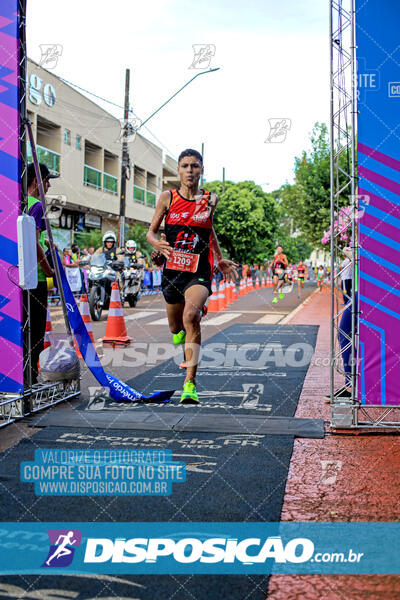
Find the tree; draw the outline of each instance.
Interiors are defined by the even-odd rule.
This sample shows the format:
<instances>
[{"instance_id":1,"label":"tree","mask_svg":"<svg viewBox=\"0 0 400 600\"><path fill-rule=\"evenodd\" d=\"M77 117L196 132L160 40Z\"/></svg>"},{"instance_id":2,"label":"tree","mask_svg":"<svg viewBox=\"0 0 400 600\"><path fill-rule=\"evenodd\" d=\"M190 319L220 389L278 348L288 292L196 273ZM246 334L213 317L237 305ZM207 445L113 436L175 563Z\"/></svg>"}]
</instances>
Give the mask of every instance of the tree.
<instances>
[{"instance_id":1,"label":"tree","mask_svg":"<svg viewBox=\"0 0 400 600\"><path fill-rule=\"evenodd\" d=\"M285 184L280 190L283 206L288 215L294 219L294 224L301 232L306 240L315 247L322 247L321 241L325 231L329 229L330 219L330 142L326 124L316 122L311 135L311 151L302 153L301 157L295 157L295 181L293 185ZM340 163L343 170L348 172L349 168L348 162L349 157L343 152L340 157ZM345 206L349 205L349 197L345 194L339 200L339 206ZM341 173L340 177L345 184L345 177Z\"/></svg>"},{"instance_id":2,"label":"tree","mask_svg":"<svg viewBox=\"0 0 400 600\"><path fill-rule=\"evenodd\" d=\"M93 247L96 249L102 245L102 237L103 235L100 229L91 229L87 232L75 232L74 236L74 240L76 244L77 244L82 248L88 248Z\"/></svg>"},{"instance_id":3,"label":"tree","mask_svg":"<svg viewBox=\"0 0 400 600\"><path fill-rule=\"evenodd\" d=\"M256 185L253 181L245 181L234 183L229 181L225 183L225 193L222 193L222 182L218 181L207 182L207 189L217 194L220 199L214 217L214 227L219 240L222 247L231 258L241 263L258 262L272 256L275 245L278 222L278 212L274 198L269 194L265 193L260 186Z\"/></svg>"}]
</instances>

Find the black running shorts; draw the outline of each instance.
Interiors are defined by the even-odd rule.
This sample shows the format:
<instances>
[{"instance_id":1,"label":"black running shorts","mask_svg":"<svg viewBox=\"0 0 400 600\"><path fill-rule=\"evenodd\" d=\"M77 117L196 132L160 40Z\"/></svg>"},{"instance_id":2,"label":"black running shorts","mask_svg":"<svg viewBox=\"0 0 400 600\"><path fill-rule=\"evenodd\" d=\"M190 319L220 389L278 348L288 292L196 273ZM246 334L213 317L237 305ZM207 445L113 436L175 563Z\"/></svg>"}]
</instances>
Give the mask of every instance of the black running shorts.
<instances>
[{"instance_id":1,"label":"black running shorts","mask_svg":"<svg viewBox=\"0 0 400 600\"><path fill-rule=\"evenodd\" d=\"M274 277L278 277L279 282L280 281L285 280L285 275L286 275L284 271L284 270L281 271L283 272L279 274L274 271Z\"/></svg>"},{"instance_id":2,"label":"black running shorts","mask_svg":"<svg viewBox=\"0 0 400 600\"><path fill-rule=\"evenodd\" d=\"M211 288L211 280L201 277L201 275L185 272L164 269L161 286L164 297L168 304L185 303L184 292L190 287L194 285L202 285L207 288L209 297L212 293Z\"/></svg>"}]
</instances>

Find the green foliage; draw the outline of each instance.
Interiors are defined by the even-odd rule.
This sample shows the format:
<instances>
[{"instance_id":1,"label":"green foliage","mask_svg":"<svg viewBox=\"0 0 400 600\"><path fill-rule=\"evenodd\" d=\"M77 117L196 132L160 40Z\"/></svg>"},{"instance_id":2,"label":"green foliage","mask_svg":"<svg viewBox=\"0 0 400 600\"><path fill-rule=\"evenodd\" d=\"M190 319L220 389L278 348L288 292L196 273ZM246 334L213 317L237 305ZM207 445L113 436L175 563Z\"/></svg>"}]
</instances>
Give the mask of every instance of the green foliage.
<instances>
[{"instance_id":1,"label":"green foliage","mask_svg":"<svg viewBox=\"0 0 400 600\"><path fill-rule=\"evenodd\" d=\"M229 181L225 183L225 193L222 193L222 182L218 181L207 182L207 189L217 194L220 199L214 217L214 227L221 247L225 249L229 257L241 263L246 263L263 260L272 255L274 250L278 225L278 210L274 199L271 194L265 193L260 186L256 185L253 181L245 181L234 183Z\"/></svg>"},{"instance_id":2,"label":"green foliage","mask_svg":"<svg viewBox=\"0 0 400 600\"><path fill-rule=\"evenodd\" d=\"M102 233L100 229L92 229L88 232L74 232L74 243L78 244L81 249L85 248L94 247L95 249L99 248L102 244Z\"/></svg>"},{"instance_id":3,"label":"green foliage","mask_svg":"<svg viewBox=\"0 0 400 600\"><path fill-rule=\"evenodd\" d=\"M131 239L135 240L137 244L138 250L149 258L153 249L147 241L146 239L146 235L148 228L147 226L137 223L129 227L126 236L126 240ZM88 232L76 232L74 235L74 242L82 248L88 248L92 246L96 249L102 246L102 240L103 234L100 229L93 229Z\"/></svg>"},{"instance_id":4,"label":"green foliage","mask_svg":"<svg viewBox=\"0 0 400 600\"><path fill-rule=\"evenodd\" d=\"M300 230L305 240L309 242L314 247L322 247L321 240L325 231L329 229L330 217L330 142L326 124L316 122L311 135L311 151L302 153L302 156L295 159L295 181L293 185L286 184L279 190L283 209L293 220L296 229ZM348 171L349 167L347 153L342 153L340 160L342 169ZM345 193L339 203L340 207L349 205L349 197ZM342 175L343 185L345 180Z\"/></svg>"}]
</instances>

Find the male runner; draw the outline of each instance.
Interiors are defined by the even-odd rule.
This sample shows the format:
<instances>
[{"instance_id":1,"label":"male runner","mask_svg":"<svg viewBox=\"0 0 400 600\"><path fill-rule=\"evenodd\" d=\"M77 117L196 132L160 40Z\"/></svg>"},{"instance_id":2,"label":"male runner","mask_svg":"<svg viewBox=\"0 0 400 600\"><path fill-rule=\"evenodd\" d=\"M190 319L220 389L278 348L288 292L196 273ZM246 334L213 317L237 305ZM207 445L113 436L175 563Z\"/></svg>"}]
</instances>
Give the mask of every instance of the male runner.
<instances>
[{"instance_id":1,"label":"male runner","mask_svg":"<svg viewBox=\"0 0 400 600\"><path fill-rule=\"evenodd\" d=\"M277 293L278 295L278 289L282 290L281 289L285 282L285 271L288 265L288 260L286 256L283 252L282 246L278 245L276 249L275 255L271 265L273 274L273 291L274 297L272 301L274 303L278 303ZM284 295L281 290L278 298L283 299Z\"/></svg>"},{"instance_id":2,"label":"male runner","mask_svg":"<svg viewBox=\"0 0 400 600\"><path fill-rule=\"evenodd\" d=\"M224 275L234 274L236 264L223 258L212 223L214 213L218 200L217 196L205 190L199 190L199 183L203 168L203 160L200 153L192 149L186 149L180 155L178 161L178 172L181 188L162 192L156 206L155 212L146 237L148 241L158 252L157 256L162 255L166 260L163 271L162 282L162 289L165 300L169 325L174 344L185 344L186 376L180 402L194 404L199 403L195 381L201 338L200 321L203 307L211 291L211 284L214 262ZM165 232L159 240L157 233L165 216Z\"/></svg>"},{"instance_id":3,"label":"male runner","mask_svg":"<svg viewBox=\"0 0 400 600\"><path fill-rule=\"evenodd\" d=\"M298 265L297 266L297 271L298 291L298 298L302 297L301 296L301 291L304 287L304 283L306 278L306 264L305 266L302 260L300 260Z\"/></svg>"}]
</instances>

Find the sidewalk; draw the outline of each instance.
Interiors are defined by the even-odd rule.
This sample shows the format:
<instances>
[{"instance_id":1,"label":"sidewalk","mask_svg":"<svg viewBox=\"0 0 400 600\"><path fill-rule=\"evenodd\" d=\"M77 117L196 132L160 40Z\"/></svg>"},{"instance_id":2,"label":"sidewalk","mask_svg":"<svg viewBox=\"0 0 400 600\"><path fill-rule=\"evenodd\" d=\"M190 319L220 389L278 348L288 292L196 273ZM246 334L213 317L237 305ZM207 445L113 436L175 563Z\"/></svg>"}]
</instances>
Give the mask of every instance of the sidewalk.
<instances>
[{"instance_id":1,"label":"sidewalk","mask_svg":"<svg viewBox=\"0 0 400 600\"><path fill-rule=\"evenodd\" d=\"M398 474L400 463L400 437L388 434L372 436L333 435L328 432L326 439L296 439L292 456L281 517L281 521L325 522L346 521L398 521L400 517L400 482ZM394 600L400 597L400 577L391 575L332 576L304 575L292 576L276 575L270 578L268 600L354 600L382 598L386 600ZM328 359L330 351L330 290L325 288L322 293L315 293L308 303L290 320L289 324L320 324L315 355L308 371L296 413L297 417L321 418L330 422L330 407L322 397L329 392L329 363Z\"/></svg>"}]
</instances>

